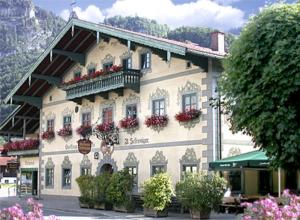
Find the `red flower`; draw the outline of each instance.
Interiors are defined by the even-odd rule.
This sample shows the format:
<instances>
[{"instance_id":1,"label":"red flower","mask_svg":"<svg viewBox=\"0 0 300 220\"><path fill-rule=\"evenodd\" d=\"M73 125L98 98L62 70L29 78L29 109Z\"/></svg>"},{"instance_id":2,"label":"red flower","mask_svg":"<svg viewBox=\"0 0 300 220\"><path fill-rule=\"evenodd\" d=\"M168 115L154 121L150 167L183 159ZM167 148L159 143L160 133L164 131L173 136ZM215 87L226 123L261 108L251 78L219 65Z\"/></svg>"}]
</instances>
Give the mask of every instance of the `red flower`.
<instances>
[{"instance_id":1,"label":"red flower","mask_svg":"<svg viewBox=\"0 0 300 220\"><path fill-rule=\"evenodd\" d=\"M4 146L4 152L13 151L29 150L33 149L37 149L39 145L39 140L35 139L27 139L29 140L24 140L12 142L6 143Z\"/></svg>"},{"instance_id":2,"label":"red flower","mask_svg":"<svg viewBox=\"0 0 300 220\"><path fill-rule=\"evenodd\" d=\"M92 128L89 124L88 126L81 125L80 127L76 129L77 134L81 135L81 136L85 137L92 134Z\"/></svg>"},{"instance_id":3,"label":"red flower","mask_svg":"<svg viewBox=\"0 0 300 220\"><path fill-rule=\"evenodd\" d=\"M151 116L147 118L146 117L145 123L147 127L157 126L158 127L165 127L167 125L168 121L168 117L165 115L153 115Z\"/></svg>"},{"instance_id":4,"label":"red flower","mask_svg":"<svg viewBox=\"0 0 300 220\"><path fill-rule=\"evenodd\" d=\"M129 117L127 118L125 118L121 120L120 119L119 126L122 128L126 129L133 128L137 127L139 123L138 124L138 120L137 118Z\"/></svg>"},{"instance_id":5,"label":"red flower","mask_svg":"<svg viewBox=\"0 0 300 220\"><path fill-rule=\"evenodd\" d=\"M61 129L57 132L58 135L63 137L67 136L71 136L72 134L72 129L70 127L66 127Z\"/></svg>"},{"instance_id":6,"label":"red flower","mask_svg":"<svg viewBox=\"0 0 300 220\"><path fill-rule=\"evenodd\" d=\"M97 125L95 129L99 132L102 133L107 133L113 131L115 127L114 122L106 122L108 123L104 123Z\"/></svg>"},{"instance_id":7,"label":"red flower","mask_svg":"<svg viewBox=\"0 0 300 220\"><path fill-rule=\"evenodd\" d=\"M55 135L54 131L46 131L44 132L43 132L41 136L43 140L49 140L54 138L55 136Z\"/></svg>"},{"instance_id":8,"label":"red flower","mask_svg":"<svg viewBox=\"0 0 300 220\"><path fill-rule=\"evenodd\" d=\"M181 112L175 115L176 120L180 122L184 122L192 120L200 117L201 113L201 111L196 109L192 109L187 111Z\"/></svg>"}]
</instances>

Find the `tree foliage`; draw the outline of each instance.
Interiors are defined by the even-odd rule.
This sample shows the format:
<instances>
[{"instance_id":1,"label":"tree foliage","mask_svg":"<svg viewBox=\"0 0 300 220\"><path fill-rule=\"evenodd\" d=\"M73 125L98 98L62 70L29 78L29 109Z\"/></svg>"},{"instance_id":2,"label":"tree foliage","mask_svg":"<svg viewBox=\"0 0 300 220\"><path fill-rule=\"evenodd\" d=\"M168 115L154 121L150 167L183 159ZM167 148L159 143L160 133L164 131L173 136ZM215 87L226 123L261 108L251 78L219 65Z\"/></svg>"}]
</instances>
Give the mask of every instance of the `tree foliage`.
<instances>
[{"instance_id":1,"label":"tree foliage","mask_svg":"<svg viewBox=\"0 0 300 220\"><path fill-rule=\"evenodd\" d=\"M233 44L230 50L230 54L224 62L225 73L221 80L220 86L225 108L229 114L233 131L242 131L247 134L251 135L256 146L263 149L271 159L274 166L300 168L300 162L300 55L300 4L277 4L266 8L259 14L251 19L241 33L240 37Z\"/></svg>"}]
</instances>

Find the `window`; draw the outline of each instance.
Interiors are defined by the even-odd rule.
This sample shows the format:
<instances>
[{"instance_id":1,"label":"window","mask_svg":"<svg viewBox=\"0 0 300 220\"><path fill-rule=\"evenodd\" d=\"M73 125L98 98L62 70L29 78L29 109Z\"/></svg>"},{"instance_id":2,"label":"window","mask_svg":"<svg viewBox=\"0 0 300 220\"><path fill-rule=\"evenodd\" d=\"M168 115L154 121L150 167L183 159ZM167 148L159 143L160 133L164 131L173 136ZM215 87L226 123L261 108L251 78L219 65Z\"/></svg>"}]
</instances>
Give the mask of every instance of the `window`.
<instances>
[{"instance_id":1,"label":"window","mask_svg":"<svg viewBox=\"0 0 300 220\"><path fill-rule=\"evenodd\" d=\"M63 128L71 128L71 116L64 116L63 119Z\"/></svg>"},{"instance_id":2,"label":"window","mask_svg":"<svg viewBox=\"0 0 300 220\"><path fill-rule=\"evenodd\" d=\"M113 65L113 62L111 62L103 64L103 69L104 71L108 71L110 67L114 66Z\"/></svg>"},{"instance_id":3,"label":"window","mask_svg":"<svg viewBox=\"0 0 300 220\"><path fill-rule=\"evenodd\" d=\"M53 186L54 184L54 172L53 168L46 168L45 177L45 185L46 187Z\"/></svg>"},{"instance_id":4,"label":"window","mask_svg":"<svg viewBox=\"0 0 300 220\"><path fill-rule=\"evenodd\" d=\"M69 168L63 168L63 173L62 184L63 188L70 188L71 186L71 169Z\"/></svg>"},{"instance_id":5,"label":"window","mask_svg":"<svg viewBox=\"0 0 300 220\"><path fill-rule=\"evenodd\" d=\"M240 192L241 192L241 171L230 171L229 174L229 183L231 187L231 191Z\"/></svg>"},{"instance_id":6,"label":"window","mask_svg":"<svg viewBox=\"0 0 300 220\"><path fill-rule=\"evenodd\" d=\"M159 99L157 100L153 100L153 114L156 115L165 115L165 100L163 99Z\"/></svg>"},{"instance_id":7,"label":"window","mask_svg":"<svg viewBox=\"0 0 300 220\"><path fill-rule=\"evenodd\" d=\"M137 108L136 104L130 104L132 105L127 105L126 108L126 115L127 119L129 117L136 118L137 116Z\"/></svg>"},{"instance_id":8,"label":"window","mask_svg":"<svg viewBox=\"0 0 300 220\"><path fill-rule=\"evenodd\" d=\"M81 167L81 175L91 175L91 169L87 167Z\"/></svg>"},{"instance_id":9,"label":"window","mask_svg":"<svg viewBox=\"0 0 300 220\"><path fill-rule=\"evenodd\" d=\"M136 176L137 174L137 167L135 166L127 166L126 169L128 169L129 173L133 176Z\"/></svg>"},{"instance_id":10,"label":"window","mask_svg":"<svg viewBox=\"0 0 300 220\"><path fill-rule=\"evenodd\" d=\"M89 112L85 113L83 113L82 116L82 125L85 126L90 126L91 124L91 113Z\"/></svg>"},{"instance_id":11,"label":"window","mask_svg":"<svg viewBox=\"0 0 300 220\"><path fill-rule=\"evenodd\" d=\"M186 173L197 173L197 165L195 164L191 165L183 165L183 172Z\"/></svg>"},{"instance_id":12,"label":"window","mask_svg":"<svg viewBox=\"0 0 300 220\"><path fill-rule=\"evenodd\" d=\"M74 78L80 78L81 76L81 71L78 71L74 72Z\"/></svg>"},{"instance_id":13,"label":"window","mask_svg":"<svg viewBox=\"0 0 300 220\"><path fill-rule=\"evenodd\" d=\"M131 69L132 67L132 62L131 57L129 57L122 60L122 65L123 69Z\"/></svg>"},{"instance_id":14,"label":"window","mask_svg":"<svg viewBox=\"0 0 300 220\"><path fill-rule=\"evenodd\" d=\"M187 61L186 64L186 68L191 68L192 66L192 62L191 61Z\"/></svg>"},{"instance_id":15,"label":"window","mask_svg":"<svg viewBox=\"0 0 300 220\"><path fill-rule=\"evenodd\" d=\"M93 68L89 68L87 72L88 72L88 75L90 75L94 73L95 73L96 69L95 71L95 67L91 67Z\"/></svg>"},{"instance_id":16,"label":"window","mask_svg":"<svg viewBox=\"0 0 300 220\"><path fill-rule=\"evenodd\" d=\"M10 181L6 179L4 182L6 183L4 184L8 184L9 182Z\"/></svg>"},{"instance_id":17,"label":"window","mask_svg":"<svg viewBox=\"0 0 300 220\"><path fill-rule=\"evenodd\" d=\"M133 176L133 191L137 192L138 188L138 182L137 167L135 166L126 166L125 169L128 169L129 173L129 174Z\"/></svg>"},{"instance_id":18,"label":"window","mask_svg":"<svg viewBox=\"0 0 300 220\"><path fill-rule=\"evenodd\" d=\"M192 109L197 109L197 97L196 93L191 93L193 94L189 94L183 95L183 111L188 111Z\"/></svg>"},{"instance_id":19,"label":"window","mask_svg":"<svg viewBox=\"0 0 300 220\"><path fill-rule=\"evenodd\" d=\"M109 108L104 108L102 114L103 119L103 123L108 123L113 122L113 108L111 107L107 107Z\"/></svg>"},{"instance_id":20,"label":"window","mask_svg":"<svg viewBox=\"0 0 300 220\"><path fill-rule=\"evenodd\" d=\"M166 168L165 165L153 165L152 168L152 176L159 173L163 173L166 172Z\"/></svg>"},{"instance_id":21,"label":"window","mask_svg":"<svg viewBox=\"0 0 300 220\"><path fill-rule=\"evenodd\" d=\"M47 131L52 131L53 133L54 129L54 119L49 119L51 120L47 120Z\"/></svg>"},{"instance_id":22,"label":"window","mask_svg":"<svg viewBox=\"0 0 300 220\"><path fill-rule=\"evenodd\" d=\"M141 58L139 59L141 59L140 68L143 69L149 69L151 64L150 56L150 52L146 52L141 54Z\"/></svg>"}]
</instances>

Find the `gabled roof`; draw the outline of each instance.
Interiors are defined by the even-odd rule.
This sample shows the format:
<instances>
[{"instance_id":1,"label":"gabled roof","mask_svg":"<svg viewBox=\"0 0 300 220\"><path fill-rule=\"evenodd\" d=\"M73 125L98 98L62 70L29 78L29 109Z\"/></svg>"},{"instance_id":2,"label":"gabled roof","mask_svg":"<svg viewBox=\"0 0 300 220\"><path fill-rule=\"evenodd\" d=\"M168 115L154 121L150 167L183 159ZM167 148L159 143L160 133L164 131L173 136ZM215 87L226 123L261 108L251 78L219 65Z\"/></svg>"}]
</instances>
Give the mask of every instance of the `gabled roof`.
<instances>
[{"instance_id":1,"label":"gabled roof","mask_svg":"<svg viewBox=\"0 0 300 220\"><path fill-rule=\"evenodd\" d=\"M0 133L7 132L21 134L23 126L33 129L37 129L39 122L39 109L42 103L41 99L45 92L55 85L59 84L64 74L74 65L78 62L85 64L85 53L100 39L113 37L118 39L127 45L134 44L152 48L159 50L166 54L171 54L179 56L190 56L202 58L209 57L219 59L223 58L225 54L220 53L216 51L193 44L185 43L135 32L130 31L101 24L97 24L77 19L71 19L50 45L39 57L29 70L4 100L4 103L8 103L20 105L0 126ZM26 119L26 125L23 124ZM12 119L19 118L16 120Z\"/></svg>"}]
</instances>

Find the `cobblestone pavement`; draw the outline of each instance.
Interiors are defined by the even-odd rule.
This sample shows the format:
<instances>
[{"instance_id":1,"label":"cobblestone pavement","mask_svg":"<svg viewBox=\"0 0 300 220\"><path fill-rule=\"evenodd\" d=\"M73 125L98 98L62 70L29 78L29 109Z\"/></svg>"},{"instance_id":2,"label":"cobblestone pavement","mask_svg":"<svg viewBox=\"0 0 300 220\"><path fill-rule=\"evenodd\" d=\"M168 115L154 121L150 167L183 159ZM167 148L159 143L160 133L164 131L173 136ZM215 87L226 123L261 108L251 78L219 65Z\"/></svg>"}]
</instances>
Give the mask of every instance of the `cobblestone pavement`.
<instances>
[{"instance_id":1,"label":"cobblestone pavement","mask_svg":"<svg viewBox=\"0 0 300 220\"><path fill-rule=\"evenodd\" d=\"M142 212L138 212L131 214L121 213L112 211L108 211L89 209L82 209L79 207L77 199L59 196L60 197L50 196L46 196L38 201L44 205L44 216L54 215L58 216L62 220L78 220L107 219L105 220L114 219L119 220L123 219L142 220L147 220L153 218L148 218L143 216ZM10 206L18 202L22 207L25 206L26 198L12 197L0 197L0 209ZM238 219L237 216L230 214L220 214L212 213L211 220L217 220L222 219L231 220ZM190 219L189 215L187 214L169 213L169 217L165 218L166 219L182 220L186 219Z\"/></svg>"}]
</instances>

